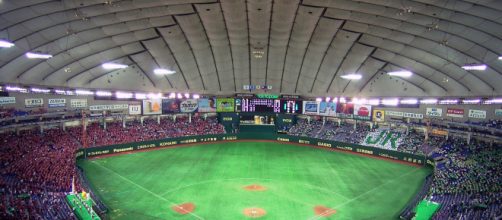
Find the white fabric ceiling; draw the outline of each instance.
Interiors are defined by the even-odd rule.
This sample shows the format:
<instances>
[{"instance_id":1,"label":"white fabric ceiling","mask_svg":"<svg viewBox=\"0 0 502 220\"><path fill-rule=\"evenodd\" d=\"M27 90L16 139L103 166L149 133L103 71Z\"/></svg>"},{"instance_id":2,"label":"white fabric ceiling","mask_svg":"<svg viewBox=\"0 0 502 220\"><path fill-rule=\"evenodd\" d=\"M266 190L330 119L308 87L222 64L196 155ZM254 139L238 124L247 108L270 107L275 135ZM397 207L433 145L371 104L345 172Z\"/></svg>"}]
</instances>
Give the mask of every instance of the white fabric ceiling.
<instances>
[{"instance_id":1,"label":"white fabric ceiling","mask_svg":"<svg viewBox=\"0 0 502 220\"><path fill-rule=\"evenodd\" d=\"M317 96L502 96L502 61L497 58L502 55L502 0L253 0L45 0L0 0L0 38L15 42L16 47L0 49L0 83L7 84L46 85L44 86L157 91L185 91L215 94L228 94L243 91L243 85L271 85L275 93ZM54 55L50 60L29 60L23 55L28 51L37 51ZM104 70L100 65L108 60L129 65L125 70L114 71ZM402 69L412 70L415 74L409 78L389 77L386 72ZM489 67L484 71L465 71L460 67L469 63L484 63ZM174 69L178 73L168 76L154 75L152 70L159 67ZM363 74L362 80L352 81L339 77L351 73ZM260 59L254 53L263 53Z\"/></svg>"}]
</instances>

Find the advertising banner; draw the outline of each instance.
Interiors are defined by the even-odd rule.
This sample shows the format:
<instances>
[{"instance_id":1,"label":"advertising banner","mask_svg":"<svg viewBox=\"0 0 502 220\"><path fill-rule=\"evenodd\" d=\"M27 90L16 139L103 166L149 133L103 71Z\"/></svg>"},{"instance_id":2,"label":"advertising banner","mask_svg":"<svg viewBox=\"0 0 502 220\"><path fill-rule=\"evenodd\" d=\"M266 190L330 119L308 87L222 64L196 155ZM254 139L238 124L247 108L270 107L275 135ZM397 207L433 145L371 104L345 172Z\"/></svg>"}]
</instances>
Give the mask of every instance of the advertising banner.
<instances>
[{"instance_id":1,"label":"advertising banner","mask_svg":"<svg viewBox=\"0 0 502 220\"><path fill-rule=\"evenodd\" d=\"M129 105L129 115L140 115L141 113L141 105Z\"/></svg>"},{"instance_id":2,"label":"advertising banner","mask_svg":"<svg viewBox=\"0 0 502 220\"><path fill-rule=\"evenodd\" d=\"M433 117L441 117L442 115L442 108L426 108L426 116Z\"/></svg>"},{"instance_id":3,"label":"advertising banner","mask_svg":"<svg viewBox=\"0 0 502 220\"><path fill-rule=\"evenodd\" d=\"M432 134L435 135L442 136L446 136L448 135L448 131L447 130L437 129L432 129Z\"/></svg>"},{"instance_id":4,"label":"advertising banner","mask_svg":"<svg viewBox=\"0 0 502 220\"><path fill-rule=\"evenodd\" d=\"M486 111L482 110L476 110L470 109L469 112L468 117L470 118L485 119L486 117Z\"/></svg>"},{"instance_id":5,"label":"advertising banner","mask_svg":"<svg viewBox=\"0 0 502 220\"><path fill-rule=\"evenodd\" d=\"M199 99L198 102L198 111L201 112L216 112L216 102L215 98L210 98L206 99Z\"/></svg>"},{"instance_id":6,"label":"advertising banner","mask_svg":"<svg viewBox=\"0 0 502 220\"><path fill-rule=\"evenodd\" d=\"M464 114L464 109L447 108L447 113L446 115L450 117L463 118Z\"/></svg>"},{"instance_id":7,"label":"advertising banner","mask_svg":"<svg viewBox=\"0 0 502 220\"><path fill-rule=\"evenodd\" d=\"M502 117L502 109L495 109L495 116L498 117Z\"/></svg>"},{"instance_id":8,"label":"advertising banner","mask_svg":"<svg viewBox=\"0 0 502 220\"><path fill-rule=\"evenodd\" d=\"M163 99L162 102L162 114L177 113L181 112L180 111L180 100L174 99Z\"/></svg>"},{"instance_id":9,"label":"advertising banner","mask_svg":"<svg viewBox=\"0 0 502 220\"><path fill-rule=\"evenodd\" d=\"M190 113L197 112L198 108L198 100L194 99L186 99L188 100L183 100L180 105L180 108L181 112Z\"/></svg>"},{"instance_id":10,"label":"advertising banner","mask_svg":"<svg viewBox=\"0 0 502 220\"><path fill-rule=\"evenodd\" d=\"M128 109L129 104L116 104L112 105L97 105L89 106L89 110L93 111L97 111L114 110L121 110Z\"/></svg>"},{"instance_id":11,"label":"advertising banner","mask_svg":"<svg viewBox=\"0 0 502 220\"><path fill-rule=\"evenodd\" d=\"M48 99L48 107L50 108L61 107L65 107L66 105L66 99Z\"/></svg>"},{"instance_id":12,"label":"advertising banner","mask_svg":"<svg viewBox=\"0 0 502 220\"><path fill-rule=\"evenodd\" d=\"M373 121L378 122L384 122L385 118L385 111L383 110L373 110Z\"/></svg>"},{"instance_id":13,"label":"advertising banner","mask_svg":"<svg viewBox=\"0 0 502 220\"><path fill-rule=\"evenodd\" d=\"M389 116L401 117L408 118L419 119L423 119L423 114L413 113L402 112L392 111L386 111L386 115Z\"/></svg>"},{"instance_id":14,"label":"advertising banner","mask_svg":"<svg viewBox=\"0 0 502 220\"><path fill-rule=\"evenodd\" d=\"M342 118L351 118L353 117L354 109L354 104L352 103L341 103L343 104L338 103L336 107L337 107L337 115Z\"/></svg>"},{"instance_id":15,"label":"advertising banner","mask_svg":"<svg viewBox=\"0 0 502 220\"><path fill-rule=\"evenodd\" d=\"M0 105L15 104L16 102L16 98L14 97L0 97Z\"/></svg>"},{"instance_id":16,"label":"advertising banner","mask_svg":"<svg viewBox=\"0 0 502 220\"><path fill-rule=\"evenodd\" d=\"M320 103L316 101L303 101L303 114L309 114L311 115L315 114L315 115L319 114L319 105Z\"/></svg>"},{"instance_id":17,"label":"advertising banner","mask_svg":"<svg viewBox=\"0 0 502 220\"><path fill-rule=\"evenodd\" d=\"M71 99L70 102L70 106L73 108L86 108L87 106L87 99Z\"/></svg>"},{"instance_id":18,"label":"advertising banner","mask_svg":"<svg viewBox=\"0 0 502 220\"><path fill-rule=\"evenodd\" d=\"M148 100L143 100L142 105L143 115L154 115L161 114L162 112L162 100L160 99L146 99Z\"/></svg>"},{"instance_id":19,"label":"advertising banner","mask_svg":"<svg viewBox=\"0 0 502 220\"><path fill-rule=\"evenodd\" d=\"M25 99L25 107L29 108L36 107L42 107L43 105L43 99L41 98L32 98L30 99Z\"/></svg>"},{"instance_id":20,"label":"advertising banner","mask_svg":"<svg viewBox=\"0 0 502 220\"><path fill-rule=\"evenodd\" d=\"M319 103L319 114L325 116L336 116L336 103L330 102L325 102L323 101Z\"/></svg>"},{"instance_id":21,"label":"advertising banner","mask_svg":"<svg viewBox=\"0 0 502 220\"><path fill-rule=\"evenodd\" d=\"M354 113L354 118L358 120L371 120L371 113L372 107L371 105L367 105L358 104L354 105L354 110L353 115Z\"/></svg>"},{"instance_id":22,"label":"advertising banner","mask_svg":"<svg viewBox=\"0 0 502 220\"><path fill-rule=\"evenodd\" d=\"M216 111L219 112L234 112L235 110L235 102L234 98L217 98L216 101Z\"/></svg>"}]
</instances>

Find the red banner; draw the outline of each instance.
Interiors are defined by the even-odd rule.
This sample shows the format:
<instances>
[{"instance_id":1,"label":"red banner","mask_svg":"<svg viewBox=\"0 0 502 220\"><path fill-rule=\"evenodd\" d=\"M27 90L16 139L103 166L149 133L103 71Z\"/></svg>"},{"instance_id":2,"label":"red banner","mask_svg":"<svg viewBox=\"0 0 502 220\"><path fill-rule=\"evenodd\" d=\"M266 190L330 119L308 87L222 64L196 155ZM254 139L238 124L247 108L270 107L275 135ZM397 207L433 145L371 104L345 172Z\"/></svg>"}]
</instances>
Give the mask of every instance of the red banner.
<instances>
[{"instance_id":1,"label":"red banner","mask_svg":"<svg viewBox=\"0 0 502 220\"><path fill-rule=\"evenodd\" d=\"M462 118L464 115L464 109L460 109L448 108L447 111L447 116L452 117Z\"/></svg>"}]
</instances>

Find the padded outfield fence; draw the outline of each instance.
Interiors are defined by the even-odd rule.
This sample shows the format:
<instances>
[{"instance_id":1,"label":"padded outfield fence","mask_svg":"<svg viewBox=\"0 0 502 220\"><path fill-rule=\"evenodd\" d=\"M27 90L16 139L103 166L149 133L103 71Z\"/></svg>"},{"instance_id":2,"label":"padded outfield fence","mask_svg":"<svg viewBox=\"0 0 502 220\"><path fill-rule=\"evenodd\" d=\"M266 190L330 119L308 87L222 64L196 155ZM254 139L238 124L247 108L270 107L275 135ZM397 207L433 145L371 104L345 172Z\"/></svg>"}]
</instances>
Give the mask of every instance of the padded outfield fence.
<instances>
[{"instance_id":1,"label":"padded outfield fence","mask_svg":"<svg viewBox=\"0 0 502 220\"><path fill-rule=\"evenodd\" d=\"M131 143L98 147L82 149L78 150L76 155L77 159L98 156L142 150L173 146L177 145L201 143L209 143L219 141L259 140L266 140L301 144L347 151L401 161L421 165L425 165L429 160L424 156L416 155L408 153L354 144L306 137L293 136L289 135L264 132L242 132L244 133L194 136L172 138L157 140Z\"/></svg>"}]
</instances>

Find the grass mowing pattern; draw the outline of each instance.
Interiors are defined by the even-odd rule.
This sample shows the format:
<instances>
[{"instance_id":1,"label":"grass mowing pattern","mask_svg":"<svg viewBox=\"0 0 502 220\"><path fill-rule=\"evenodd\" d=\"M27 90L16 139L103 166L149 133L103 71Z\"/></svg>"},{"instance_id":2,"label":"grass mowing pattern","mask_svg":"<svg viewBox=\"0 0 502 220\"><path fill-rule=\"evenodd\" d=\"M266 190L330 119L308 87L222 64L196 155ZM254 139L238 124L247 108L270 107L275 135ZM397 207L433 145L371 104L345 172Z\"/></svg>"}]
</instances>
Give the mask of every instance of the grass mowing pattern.
<instances>
[{"instance_id":1,"label":"grass mowing pattern","mask_svg":"<svg viewBox=\"0 0 502 220\"><path fill-rule=\"evenodd\" d=\"M259 219L352 219L397 219L400 211L405 205L419 190L424 179L432 170L425 168L417 167L341 152L333 152L321 149L291 145L284 143L254 142L230 142L141 152L79 162L95 190L110 210L109 215L110 219L210 219L224 220L247 219L242 213L243 208L258 207L265 209L267 214ZM171 206L191 201L196 207L192 215L182 215L172 211ZM337 213L330 217L316 217L313 210L316 205L320 205L335 209ZM251 184L257 184L267 187L266 191L257 192L247 191L242 188Z\"/></svg>"}]
</instances>

